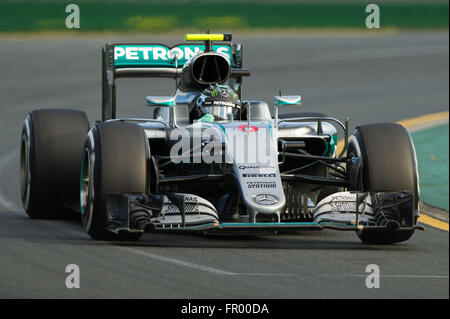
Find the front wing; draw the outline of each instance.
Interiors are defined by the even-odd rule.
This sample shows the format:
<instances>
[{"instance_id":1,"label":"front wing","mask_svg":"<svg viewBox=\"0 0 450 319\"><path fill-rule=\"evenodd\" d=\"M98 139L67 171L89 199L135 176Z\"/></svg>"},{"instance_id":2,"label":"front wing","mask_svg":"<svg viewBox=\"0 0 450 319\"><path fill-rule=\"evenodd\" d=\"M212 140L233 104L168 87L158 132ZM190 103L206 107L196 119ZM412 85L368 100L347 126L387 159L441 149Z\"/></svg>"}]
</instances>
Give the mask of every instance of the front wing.
<instances>
[{"instance_id":1,"label":"front wing","mask_svg":"<svg viewBox=\"0 0 450 319\"><path fill-rule=\"evenodd\" d=\"M368 196L360 193L341 192L331 195L320 202L315 209L314 220L310 222L220 222L218 214L213 205L206 200L196 195L175 193L150 195L140 194L112 194L107 196L107 229L115 234L153 232L235 233L250 233L255 234L274 233L281 231L314 230L330 229L344 231L352 231L391 232L406 232L412 229L423 229L420 225L401 226L396 223L386 223L382 225L374 224Z\"/></svg>"}]
</instances>

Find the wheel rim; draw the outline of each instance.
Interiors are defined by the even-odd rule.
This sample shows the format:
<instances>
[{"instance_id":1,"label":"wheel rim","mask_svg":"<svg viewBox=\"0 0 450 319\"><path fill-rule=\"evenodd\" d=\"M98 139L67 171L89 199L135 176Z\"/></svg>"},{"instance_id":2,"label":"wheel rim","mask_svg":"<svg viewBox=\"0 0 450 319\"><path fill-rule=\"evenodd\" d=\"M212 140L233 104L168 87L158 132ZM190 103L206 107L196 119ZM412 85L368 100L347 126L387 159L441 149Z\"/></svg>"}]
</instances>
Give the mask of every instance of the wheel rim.
<instances>
[{"instance_id":1,"label":"wheel rim","mask_svg":"<svg viewBox=\"0 0 450 319\"><path fill-rule=\"evenodd\" d=\"M90 199L90 179L91 175L90 172L91 168L90 161L90 154L87 148L86 148L83 153L80 181L80 210L82 215L85 215Z\"/></svg>"},{"instance_id":2,"label":"wheel rim","mask_svg":"<svg viewBox=\"0 0 450 319\"><path fill-rule=\"evenodd\" d=\"M364 165L362 156L361 152L357 139L353 136L351 136L347 151L347 156L348 158L355 157L359 158L361 169L358 173L358 178L356 188L355 190L359 190L362 191L364 186L363 185L363 176L362 165Z\"/></svg>"},{"instance_id":3,"label":"wheel rim","mask_svg":"<svg viewBox=\"0 0 450 319\"><path fill-rule=\"evenodd\" d=\"M24 207L27 208L29 199L30 189L30 180L31 174L30 170L29 151L29 145L28 140L26 134L23 134L21 141L20 164L20 181L22 200Z\"/></svg>"}]
</instances>

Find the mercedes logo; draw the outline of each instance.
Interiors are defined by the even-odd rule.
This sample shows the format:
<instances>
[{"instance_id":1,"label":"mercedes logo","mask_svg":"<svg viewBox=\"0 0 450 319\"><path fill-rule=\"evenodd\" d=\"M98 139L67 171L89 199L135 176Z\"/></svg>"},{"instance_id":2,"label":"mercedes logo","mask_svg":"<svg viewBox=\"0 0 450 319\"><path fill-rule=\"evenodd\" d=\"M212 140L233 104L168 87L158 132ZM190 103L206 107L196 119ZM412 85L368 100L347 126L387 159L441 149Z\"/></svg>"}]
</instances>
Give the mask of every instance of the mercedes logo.
<instances>
[{"instance_id":1,"label":"mercedes logo","mask_svg":"<svg viewBox=\"0 0 450 319\"><path fill-rule=\"evenodd\" d=\"M225 89L219 89L219 92L222 97L228 97L229 95L229 91Z\"/></svg>"},{"instance_id":2,"label":"mercedes logo","mask_svg":"<svg viewBox=\"0 0 450 319\"><path fill-rule=\"evenodd\" d=\"M279 199L275 196L270 194L261 194L254 196L254 198L253 198L256 203L262 205L272 205L278 203Z\"/></svg>"}]
</instances>

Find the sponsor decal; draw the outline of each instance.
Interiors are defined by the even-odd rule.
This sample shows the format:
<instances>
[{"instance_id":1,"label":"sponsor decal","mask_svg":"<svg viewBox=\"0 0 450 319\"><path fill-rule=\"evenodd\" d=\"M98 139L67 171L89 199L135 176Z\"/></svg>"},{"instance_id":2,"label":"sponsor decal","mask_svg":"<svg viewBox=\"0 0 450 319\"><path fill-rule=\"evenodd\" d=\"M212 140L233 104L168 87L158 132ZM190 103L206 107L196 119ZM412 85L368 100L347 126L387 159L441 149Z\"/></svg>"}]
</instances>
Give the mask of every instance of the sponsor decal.
<instances>
[{"instance_id":1,"label":"sponsor decal","mask_svg":"<svg viewBox=\"0 0 450 319\"><path fill-rule=\"evenodd\" d=\"M227 106L234 107L237 105L233 102L223 101L206 101L205 100L204 105L213 106Z\"/></svg>"},{"instance_id":2,"label":"sponsor decal","mask_svg":"<svg viewBox=\"0 0 450 319\"><path fill-rule=\"evenodd\" d=\"M247 186L249 189L262 188L275 188L277 187L276 182L247 182Z\"/></svg>"},{"instance_id":3,"label":"sponsor decal","mask_svg":"<svg viewBox=\"0 0 450 319\"><path fill-rule=\"evenodd\" d=\"M197 202L197 197L195 196L189 195L185 195L184 198L185 202L188 201Z\"/></svg>"},{"instance_id":4,"label":"sponsor decal","mask_svg":"<svg viewBox=\"0 0 450 319\"><path fill-rule=\"evenodd\" d=\"M114 48L114 62L116 67L138 66L147 67L175 67L175 58L177 61L177 66L181 67L196 54L204 50L204 45L179 45L173 48L169 48L163 45L116 45ZM213 45L213 50L218 53L222 54L232 63L231 47L226 45Z\"/></svg>"},{"instance_id":5,"label":"sponsor decal","mask_svg":"<svg viewBox=\"0 0 450 319\"><path fill-rule=\"evenodd\" d=\"M242 170L249 169L257 169L268 168L272 168L272 169L276 168L275 166L271 165L261 165L257 166L253 165L241 165L237 167L239 168L238 169Z\"/></svg>"},{"instance_id":6,"label":"sponsor decal","mask_svg":"<svg viewBox=\"0 0 450 319\"><path fill-rule=\"evenodd\" d=\"M357 194L355 193L346 193L348 194L344 194L332 195L331 198L332 200L330 204L334 209L335 210L339 212L355 212L356 210L356 204ZM366 199L365 201L360 202L360 209L367 203Z\"/></svg>"},{"instance_id":7,"label":"sponsor decal","mask_svg":"<svg viewBox=\"0 0 450 319\"><path fill-rule=\"evenodd\" d=\"M277 203L278 203L279 199L275 195L269 194L259 194L255 196L254 196L253 200L258 204L263 205L273 205Z\"/></svg>"},{"instance_id":8,"label":"sponsor decal","mask_svg":"<svg viewBox=\"0 0 450 319\"><path fill-rule=\"evenodd\" d=\"M356 203L332 203L332 207L335 208L333 209L339 212L355 212L356 210Z\"/></svg>"},{"instance_id":9,"label":"sponsor decal","mask_svg":"<svg viewBox=\"0 0 450 319\"><path fill-rule=\"evenodd\" d=\"M239 130L243 132L256 132L258 131L258 127L252 126L248 127L248 125L246 124L239 126L238 129Z\"/></svg>"},{"instance_id":10,"label":"sponsor decal","mask_svg":"<svg viewBox=\"0 0 450 319\"><path fill-rule=\"evenodd\" d=\"M343 195L333 195L332 197L332 201L341 201L345 202L350 201L356 201L356 194L345 194Z\"/></svg>"},{"instance_id":11,"label":"sponsor decal","mask_svg":"<svg viewBox=\"0 0 450 319\"><path fill-rule=\"evenodd\" d=\"M244 176L242 177L247 178L261 178L266 177L264 178L276 177L276 174L266 174L254 173L247 174L249 173L247 173L242 175Z\"/></svg>"}]
</instances>

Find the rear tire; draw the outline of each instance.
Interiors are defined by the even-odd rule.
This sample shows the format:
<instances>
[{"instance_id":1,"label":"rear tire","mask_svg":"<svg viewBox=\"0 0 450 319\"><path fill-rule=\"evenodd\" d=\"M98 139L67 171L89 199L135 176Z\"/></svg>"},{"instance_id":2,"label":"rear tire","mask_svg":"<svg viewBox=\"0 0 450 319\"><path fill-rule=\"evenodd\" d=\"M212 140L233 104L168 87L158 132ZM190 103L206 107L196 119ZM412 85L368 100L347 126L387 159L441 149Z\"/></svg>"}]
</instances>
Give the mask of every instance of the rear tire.
<instances>
[{"instance_id":1,"label":"rear tire","mask_svg":"<svg viewBox=\"0 0 450 319\"><path fill-rule=\"evenodd\" d=\"M357 127L350 139L347 152L348 157L357 156L361 163L361 168L358 174L358 184L355 190L363 192L370 192L373 198L375 193L388 194L381 202L373 201L374 212L380 211L380 205L383 207L396 201L402 196L400 191L409 191L413 195L411 204L404 204L396 208L389 208L385 213L391 217L393 222L411 227L417 224L419 195L417 160L413 143L409 134L403 126L395 123L377 123ZM359 238L366 244L389 244L401 242L409 239L414 232L414 228L405 230L392 229L386 232L375 232L368 229L364 229L358 233Z\"/></svg>"},{"instance_id":2,"label":"rear tire","mask_svg":"<svg viewBox=\"0 0 450 319\"><path fill-rule=\"evenodd\" d=\"M106 194L115 193L147 193L150 181L147 165L150 154L148 141L143 128L133 123L118 122L105 122L96 124L88 133L85 144L81 168L80 191L81 213L82 225L92 238L98 240L138 240L142 233L116 235L107 230Z\"/></svg>"},{"instance_id":3,"label":"rear tire","mask_svg":"<svg viewBox=\"0 0 450 319\"><path fill-rule=\"evenodd\" d=\"M42 109L30 112L24 123L21 136L20 157L20 174L21 198L24 209L31 218L42 218L47 219L51 218L62 217L61 208L63 204L78 202L79 184L79 170L85 136L89 129L89 123L85 113L77 110L53 109Z\"/></svg>"}]
</instances>

